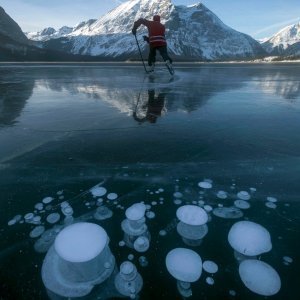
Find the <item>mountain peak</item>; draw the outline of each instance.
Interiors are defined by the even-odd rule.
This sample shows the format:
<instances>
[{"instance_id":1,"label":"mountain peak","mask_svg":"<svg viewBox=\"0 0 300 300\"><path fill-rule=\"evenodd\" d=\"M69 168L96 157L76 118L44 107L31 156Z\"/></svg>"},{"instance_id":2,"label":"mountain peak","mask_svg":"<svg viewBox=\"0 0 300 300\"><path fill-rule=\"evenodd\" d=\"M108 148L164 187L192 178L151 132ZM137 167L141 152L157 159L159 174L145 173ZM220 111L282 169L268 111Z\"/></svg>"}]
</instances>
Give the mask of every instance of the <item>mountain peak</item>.
<instances>
[{"instance_id":1,"label":"mountain peak","mask_svg":"<svg viewBox=\"0 0 300 300\"><path fill-rule=\"evenodd\" d=\"M2 34L18 42L23 43L28 43L28 39L22 31L18 24L6 13L4 9L0 6L0 34Z\"/></svg>"}]
</instances>

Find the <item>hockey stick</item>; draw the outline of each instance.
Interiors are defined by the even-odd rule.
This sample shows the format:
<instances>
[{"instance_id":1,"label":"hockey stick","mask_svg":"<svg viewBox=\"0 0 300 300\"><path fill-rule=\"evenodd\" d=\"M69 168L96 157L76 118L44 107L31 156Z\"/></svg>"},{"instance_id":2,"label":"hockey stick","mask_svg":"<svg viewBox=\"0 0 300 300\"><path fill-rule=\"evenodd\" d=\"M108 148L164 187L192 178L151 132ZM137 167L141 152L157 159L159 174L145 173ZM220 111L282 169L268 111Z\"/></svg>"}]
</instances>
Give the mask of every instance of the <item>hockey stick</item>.
<instances>
[{"instance_id":1,"label":"hockey stick","mask_svg":"<svg viewBox=\"0 0 300 300\"><path fill-rule=\"evenodd\" d=\"M139 44L135 33L134 37L135 36L136 41L139 51L143 65L146 73L149 73L146 68L142 54Z\"/></svg>"}]
</instances>

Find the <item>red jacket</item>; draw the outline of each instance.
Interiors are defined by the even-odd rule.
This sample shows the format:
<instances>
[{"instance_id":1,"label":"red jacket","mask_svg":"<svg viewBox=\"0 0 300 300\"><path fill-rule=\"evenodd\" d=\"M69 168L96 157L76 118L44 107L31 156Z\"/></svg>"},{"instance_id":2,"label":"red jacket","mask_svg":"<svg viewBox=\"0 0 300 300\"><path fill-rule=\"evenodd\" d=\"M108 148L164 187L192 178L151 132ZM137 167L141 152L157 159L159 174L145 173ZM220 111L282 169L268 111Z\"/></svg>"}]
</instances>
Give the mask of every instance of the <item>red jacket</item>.
<instances>
[{"instance_id":1,"label":"red jacket","mask_svg":"<svg viewBox=\"0 0 300 300\"><path fill-rule=\"evenodd\" d=\"M133 29L136 30L139 26L143 25L147 27L148 29L149 37L149 41L150 47L156 47L165 46L167 45L165 37L165 26L158 21L151 21L141 18L134 23Z\"/></svg>"}]
</instances>

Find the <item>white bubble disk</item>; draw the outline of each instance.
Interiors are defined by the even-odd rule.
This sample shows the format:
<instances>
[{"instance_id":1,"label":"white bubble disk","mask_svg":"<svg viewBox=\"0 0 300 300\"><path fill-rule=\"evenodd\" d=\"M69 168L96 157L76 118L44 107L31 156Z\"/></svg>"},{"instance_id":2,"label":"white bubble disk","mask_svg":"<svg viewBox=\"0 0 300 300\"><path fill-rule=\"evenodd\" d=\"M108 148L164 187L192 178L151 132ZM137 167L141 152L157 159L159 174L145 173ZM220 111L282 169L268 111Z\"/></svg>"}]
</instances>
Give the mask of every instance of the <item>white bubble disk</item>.
<instances>
[{"instance_id":1,"label":"white bubble disk","mask_svg":"<svg viewBox=\"0 0 300 300\"><path fill-rule=\"evenodd\" d=\"M293 259L292 258L288 256L284 256L283 258L284 262L290 263L289 264L293 262Z\"/></svg>"},{"instance_id":2,"label":"white bubble disk","mask_svg":"<svg viewBox=\"0 0 300 300\"><path fill-rule=\"evenodd\" d=\"M275 203L278 201L277 198L273 197L267 197L267 201Z\"/></svg>"},{"instance_id":3,"label":"white bubble disk","mask_svg":"<svg viewBox=\"0 0 300 300\"><path fill-rule=\"evenodd\" d=\"M14 225L18 222L14 219L10 219L12 220L8 221L7 225L8 223L8 226L10 226Z\"/></svg>"},{"instance_id":4,"label":"white bubble disk","mask_svg":"<svg viewBox=\"0 0 300 300\"><path fill-rule=\"evenodd\" d=\"M53 224L59 221L60 219L60 214L58 213L52 213L48 215L46 219L48 223Z\"/></svg>"},{"instance_id":5,"label":"white bubble disk","mask_svg":"<svg viewBox=\"0 0 300 300\"><path fill-rule=\"evenodd\" d=\"M54 246L57 253L61 258L69 262L77 263L81 263L89 261L93 259L99 255L105 247L107 245L108 237L105 230L100 226L96 224L84 222L79 222L66 227L57 235Z\"/></svg>"},{"instance_id":6,"label":"white bubble disk","mask_svg":"<svg viewBox=\"0 0 300 300\"><path fill-rule=\"evenodd\" d=\"M29 235L31 238L35 238L38 237L44 233L45 229L45 227L43 226L38 226L36 227L31 231Z\"/></svg>"},{"instance_id":7,"label":"white bubble disk","mask_svg":"<svg viewBox=\"0 0 300 300\"><path fill-rule=\"evenodd\" d=\"M156 216L154 212L150 211L149 210L146 214L146 217L150 219L156 218L154 217Z\"/></svg>"},{"instance_id":8,"label":"white bubble disk","mask_svg":"<svg viewBox=\"0 0 300 300\"><path fill-rule=\"evenodd\" d=\"M204 205L204 207L205 211L210 212L213 210L212 206L208 205Z\"/></svg>"},{"instance_id":9,"label":"white bubble disk","mask_svg":"<svg viewBox=\"0 0 300 300\"><path fill-rule=\"evenodd\" d=\"M120 247L124 247L125 246L125 242L123 240L119 242L119 245Z\"/></svg>"},{"instance_id":10,"label":"white bubble disk","mask_svg":"<svg viewBox=\"0 0 300 300\"><path fill-rule=\"evenodd\" d=\"M160 236L166 236L167 235L167 231L165 230L160 230L159 233Z\"/></svg>"},{"instance_id":11,"label":"white bubble disk","mask_svg":"<svg viewBox=\"0 0 300 300\"><path fill-rule=\"evenodd\" d=\"M226 199L227 197L227 192L223 191L218 191L217 193L217 197L220 199Z\"/></svg>"},{"instance_id":12,"label":"white bubble disk","mask_svg":"<svg viewBox=\"0 0 300 300\"><path fill-rule=\"evenodd\" d=\"M29 222L30 221L34 218L34 214L32 213L27 213L24 217L25 221Z\"/></svg>"},{"instance_id":13,"label":"white bubble disk","mask_svg":"<svg viewBox=\"0 0 300 300\"><path fill-rule=\"evenodd\" d=\"M189 249L183 248L177 248L172 250L167 254L166 261L166 266L169 273L176 279L185 282L193 282L197 281L200 277L202 272L202 261L200 256L195 252Z\"/></svg>"},{"instance_id":14,"label":"white bubble disk","mask_svg":"<svg viewBox=\"0 0 300 300\"><path fill-rule=\"evenodd\" d=\"M206 212L206 211L198 206L192 205L185 205L183 206L178 208L176 212L176 215L179 220L186 224L191 225L202 225L208 222L208 216Z\"/></svg>"},{"instance_id":15,"label":"white bubble disk","mask_svg":"<svg viewBox=\"0 0 300 300\"><path fill-rule=\"evenodd\" d=\"M34 208L40 211L43 210L44 207L43 203L36 203L34 207L36 207Z\"/></svg>"},{"instance_id":16,"label":"white bubble disk","mask_svg":"<svg viewBox=\"0 0 300 300\"><path fill-rule=\"evenodd\" d=\"M208 260L203 262L203 269L208 273L213 274L217 272L218 270L218 266L215 262Z\"/></svg>"},{"instance_id":17,"label":"white bubble disk","mask_svg":"<svg viewBox=\"0 0 300 300\"><path fill-rule=\"evenodd\" d=\"M234 200L234 205L239 208L242 209L249 209L250 207L250 206L249 202L248 202L244 200L236 200L235 202Z\"/></svg>"},{"instance_id":18,"label":"white bubble disk","mask_svg":"<svg viewBox=\"0 0 300 300\"><path fill-rule=\"evenodd\" d=\"M182 204L182 200L178 199L176 199L173 201L175 205L181 205Z\"/></svg>"},{"instance_id":19,"label":"white bubble disk","mask_svg":"<svg viewBox=\"0 0 300 300\"><path fill-rule=\"evenodd\" d=\"M273 202L267 202L266 201L265 206L272 209L276 209L277 207L277 205Z\"/></svg>"},{"instance_id":20,"label":"white bubble disk","mask_svg":"<svg viewBox=\"0 0 300 300\"><path fill-rule=\"evenodd\" d=\"M239 267L239 272L241 279L247 288L251 290L251 291L260 295L267 296L271 296L277 294L281 287L281 281L279 276L275 269L266 263L258 260L253 259L249 259L242 262Z\"/></svg>"},{"instance_id":21,"label":"white bubble disk","mask_svg":"<svg viewBox=\"0 0 300 300\"><path fill-rule=\"evenodd\" d=\"M234 290L229 290L229 295L235 297L236 295L236 291Z\"/></svg>"},{"instance_id":22,"label":"white bubble disk","mask_svg":"<svg viewBox=\"0 0 300 300\"><path fill-rule=\"evenodd\" d=\"M176 192L172 195L176 198L182 198L183 196L184 195L180 192Z\"/></svg>"},{"instance_id":23,"label":"white bubble disk","mask_svg":"<svg viewBox=\"0 0 300 300\"><path fill-rule=\"evenodd\" d=\"M149 248L150 245L149 240L147 237L141 236L137 238L134 243L134 249L138 252L146 252Z\"/></svg>"},{"instance_id":24,"label":"white bubble disk","mask_svg":"<svg viewBox=\"0 0 300 300\"><path fill-rule=\"evenodd\" d=\"M48 204L54 200L54 198L52 197L45 197L42 201L44 204Z\"/></svg>"},{"instance_id":25,"label":"white bubble disk","mask_svg":"<svg viewBox=\"0 0 300 300\"><path fill-rule=\"evenodd\" d=\"M97 187L92 187L94 188L90 189L90 191L94 197L100 197L106 194L107 190L103 187L95 186Z\"/></svg>"},{"instance_id":26,"label":"white bubble disk","mask_svg":"<svg viewBox=\"0 0 300 300\"><path fill-rule=\"evenodd\" d=\"M146 210L146 208L145 204L141 203L136 203L134 204L128 208L127 209L125 213L127 219L134 221L141 220L139 219L143 218Z\"/></svg>"},{"instance_id":27,"label":"white bubble disk","mask_svg":"<svg viewBox=\"0 0 300 300\"><path fill-rule=\"evenodd\" d=\"M206 279L206 283L210 285L214 285L214 279L211 277L207 277Z\"/></svg>"},{"instance_id":28,"label":"white bubble disk","mask_svg":"<svg viewBox=\"0 0 300 300\"><path fill-rule=\"evenodd\" d=\"M263 253L269 252L272 248L271 238L268 230L259 224L249 221L239 221L232 226L230 230L228 235L228 239L229 243L233 249L242 254L248 256L254 256L259 255Z\"/></svg>"},{"instance_id":29,"label":"white bubble disk","mask_svg":"<svg viewBox=\"0 0 300 300\"><path fill-rule=\"evenodd\" d=\"M204 189L211 189L212 188L212 184L211 183L206 181L201 181L203 182L199 182L198 185L200 187Z\"/></svg>"},{"instance_id":30,"label":"white bubble disk","mask_svg":"<svg viewBox=\"0 0 300 300\"><path fill-rule=\"evenodd\" d=\"M132 261L134 259L134 255L133 254L129 254L128 256L128 260Z\"/></svg>"},{"instance_id":31,"label":"white bubble disk","mask_svg":"<svg viewBox=\"0 0 300 300\"><path fill-rule=\"evenodd\" d=\"M108 199L110 200L114 200L118 198L118 195L115 193L109 193L107 196Z\"/></svg>"},{"instance_id":32,"label":"white bubble disk","mask_svg":"<svg viewBox=\"0 0 300 300\"><path fill-rule=\"evenodd\" d=\"M241 191L237 193L237 197L242 200L246 200L246 201L250 200L251 196L250 195L247 191Z\"/></svg>"}]
</instances>

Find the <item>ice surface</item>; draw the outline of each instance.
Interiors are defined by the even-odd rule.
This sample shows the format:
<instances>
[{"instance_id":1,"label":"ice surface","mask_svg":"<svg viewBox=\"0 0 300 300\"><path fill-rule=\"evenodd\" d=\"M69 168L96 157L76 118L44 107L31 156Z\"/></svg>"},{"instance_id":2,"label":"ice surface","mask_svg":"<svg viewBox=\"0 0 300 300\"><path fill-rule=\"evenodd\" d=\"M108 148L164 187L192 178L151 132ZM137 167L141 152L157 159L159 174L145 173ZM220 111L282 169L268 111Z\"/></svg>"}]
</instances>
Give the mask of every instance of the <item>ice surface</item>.
<instances>
[{"instance_id":1,"label":"ice surface","mask_svg":"<svg viewBox=\"0 0 300 300\"><path fill-rule=\"evenodd\" d=\"M262 226L256 223L249 221L241 221L234 224L231 228L228 235L228 240L232 248L238 252L244 255L249 256L254 256L259 255L266 252L269 252L272 248L271 238L269 232Z\"/></svg>"},{"instance_id":2,"label":"ice surface","mask_svg":"<svg viewBox=\"0 0 300 300\"><path fill-rule=\"evenodd\" d=\"M271 296L277 294L281 287L281 280L276 270L266 263L262 261L250 259L251 260L245 260L240 264L239 268L239 272L241 279L247 288L251 290L251 291L260 295L267 296Z\"/></svg>"},{"instance_id":3,"label":"ice surface","mask_svg":"<svg viewBox=\"0 0 300 300\"><path fill-rule=\"evenodd\" d=\"M217 272L218 270L218 266L215 262L207 260L208 261L204 261L203 264L203 269L207 272L213 274Z\"/></svg>"},{"instance_id":4,"label":"ice surface","mask_svg":"<svg viewBox=\"0 0 300 300\"><path fill-rule=\"evenodd\" d=\"M172 250L167 254L166 261L166 265L169 272L172 276L178 280L186 282L193 282L197 281L200 277L202 272L202 261L200 256L195 252L189 249L183 248L177 248Z\"/></svg>"},{"instance_id":5,"label":"ice surface","mask_svg":"<svg viewBox=\"0 0 300 300\"><path fill-rule=\"evenodd\" d=\"M186 224L191 225L201 225L205 224L208 220L208 218L207 214L204 209L194 205L185 205L183 206L178 208L176 212L176 215L179 220Z\"/></svg>"},{"instance_id":6,"label":"ice surface","mask_svg":"<svg viewBox=\"0 0 300 300\"><path fill-rule=\"evenodd\" d=\"M94 258L99 255L106 245L108 238L106 233L104 229L98 225L84 222L73 224L63 229L58 235L55 240L55 249L59 256L65 260L71 262L86 262Z\"/></svg>"},{"instance_id":7,"label":"ice surface","mask_svg":"<svg viewBox=\"0 0 300 300\"><path fill-rule=\"evenodd\" d=\"M139 220L144 217L146 209L146 208L145 204L141 203L136 203L134 204L128 208L127 209L125 212L126 218L130 220L135 221Z\"/></svg>"}]
</instances>

